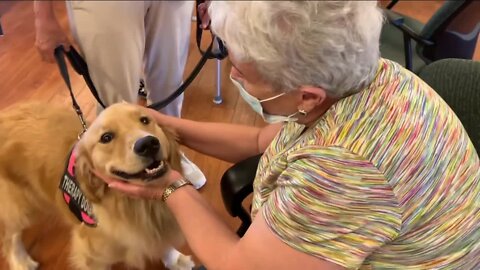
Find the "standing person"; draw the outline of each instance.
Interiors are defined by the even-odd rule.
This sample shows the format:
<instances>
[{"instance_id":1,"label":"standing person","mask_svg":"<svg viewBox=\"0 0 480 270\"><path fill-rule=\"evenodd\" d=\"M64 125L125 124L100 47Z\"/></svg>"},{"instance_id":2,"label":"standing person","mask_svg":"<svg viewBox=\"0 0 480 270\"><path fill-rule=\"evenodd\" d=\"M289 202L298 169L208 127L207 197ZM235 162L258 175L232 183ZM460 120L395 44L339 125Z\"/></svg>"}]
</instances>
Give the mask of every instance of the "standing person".
<instances>
[{"instance_id":1,"label":"standing person","mask_svg":"<svg viewBox=\"0 0 480 270\"><path fill-rule=\"evenodd\" d=\"M73 37L88 65L90 75L102 101L107 105L123 101L133 103L137 102L140 79L144 77L147 91L147 98L149 103L157 102L166 98L182 84L183 75L188 54L191 28L191 19L194 1L66 1L68 16ZM35 44L44 60L48 62L54 62L53 52L56 47L60 45L67 47L70 43L54 14L53 1L34 1L36 37ZM183 156L182 163L187 174L191 174L192 178L201 177L196 186L202 186L205 181L203 174L196 165ZM183 99L181 95L161 111L172 116L180 117Z\"/></svg>"}]
</instances>

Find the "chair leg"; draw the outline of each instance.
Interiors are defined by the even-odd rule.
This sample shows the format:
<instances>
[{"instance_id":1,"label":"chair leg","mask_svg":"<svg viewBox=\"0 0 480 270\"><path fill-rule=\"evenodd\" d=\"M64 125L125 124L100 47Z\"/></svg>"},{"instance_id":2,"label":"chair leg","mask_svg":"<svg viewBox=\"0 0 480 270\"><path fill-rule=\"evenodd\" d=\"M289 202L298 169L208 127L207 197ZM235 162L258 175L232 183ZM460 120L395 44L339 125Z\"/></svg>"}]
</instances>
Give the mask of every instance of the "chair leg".
<instances>
[{"instance_id":1,"label":"chair leg","mask_svg":"<svg viewBox=\"0 0 480 270\"><path fill-rule=\"evenodd\" d=\"M404 41L405 59L405 66L408 70L412 71L413 67L413 62L412 64L413 59L412 50L412 46L410 38L407 34L404 33L403 37Z\"/></svg>"},{"instance_id":2,"label":"chair leg","mask_svg":"<svg viewBox=\"0 0 480 270\"><path fill-rule=\"evenodd\" d=\"M242 207L240 207L240 211L238 212L238 216L242 222L238 230L237 231L237 235L240 237L242 237L246 232L251 224L252 221L251 220L250 214Z\"/></svg>"},{"instance_id":3,"label":"chair leg","mask_svg":"<svg viewBox=\"0 0 480 270\"><path fill-rule=\"evenodd\" d=\"M213 101L216 104L220 104L223 102L221 94L221 60L216 59L216 93L214 98Z\"/></svg>"}]
</instances>

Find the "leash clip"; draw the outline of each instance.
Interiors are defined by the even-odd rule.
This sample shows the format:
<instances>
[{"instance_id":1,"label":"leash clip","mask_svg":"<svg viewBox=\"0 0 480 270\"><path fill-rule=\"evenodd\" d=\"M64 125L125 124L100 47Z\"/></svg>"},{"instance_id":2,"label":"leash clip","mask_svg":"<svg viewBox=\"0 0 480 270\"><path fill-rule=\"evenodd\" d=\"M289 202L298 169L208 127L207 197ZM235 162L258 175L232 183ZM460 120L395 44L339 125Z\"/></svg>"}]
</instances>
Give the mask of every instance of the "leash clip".
<instances>
[{"instance_id":1,"label":"leash clip","mask_svg":"<svg viewBox=\"0 0 480 270\"><path fill-rule=\"evenodd\" d=\"M83 135L86 131L87 130L85 130L81 131L77 136L77 139L80 140Z\"/></svg>"},{"instance_id":2,"label":"leash clip","mask_svg":"<svg viewBox=\"0 0 480 270\"><path fill-rule=\"evenodd\" d=\"M78 135L77 137L80 141L80 139L87 130L87 125L85 120L83 116L83 114L80 108L76 108L74 105L75 112L76 110L77 115L80 120L82 126L82 130Z\"/></svg>"},{"instance_id":3,"label":"leash clip","mask_svg":"<svg viewBox=\"0 0 480 270\"><path fill-rule=\"evenodd\" d=\"M87 125L85 120L83 116L83 114L80 108L78 107L76 107L75 110L77 114L78 118L79 117L83 130L82 134L83 133L87 130Z\"/></svg>"}]
</instances>

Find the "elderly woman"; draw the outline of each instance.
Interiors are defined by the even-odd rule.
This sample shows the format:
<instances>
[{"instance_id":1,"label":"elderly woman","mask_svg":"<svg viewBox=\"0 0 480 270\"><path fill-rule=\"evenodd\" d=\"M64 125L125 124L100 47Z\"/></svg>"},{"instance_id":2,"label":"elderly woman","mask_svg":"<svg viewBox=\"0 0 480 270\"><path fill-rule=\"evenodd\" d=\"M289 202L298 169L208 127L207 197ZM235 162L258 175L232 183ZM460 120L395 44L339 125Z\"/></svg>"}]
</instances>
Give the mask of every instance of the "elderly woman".
<instances>
[{"instance_id":1,"label":"elderly woman","mask_svg":"<svg viewBox=\"0 0 480 270\"><path fill-rule=\"evenodd\" d=\"M147 188L109 179L110 187L134 196L163 199L177 219L193 252L210 269L480 269L480 164L478 156L462 125L448 106L427 84L397 64L379 57L379 39L382 23L382 14L375 2L339 1L225 2L214 1L209 8L213 30L228 45L232 67L230 76L245 101L271 125L261 128L218 123L204 123L174 118L151 111L158 122L175 130L183 144L200 152L225 160L235 162L263 152L255 180L252 213L253 223L243 238L238 238L219 218L198 192L184 181L178 172L170 171L165 180Z\"/></svg>"}]
</instances>

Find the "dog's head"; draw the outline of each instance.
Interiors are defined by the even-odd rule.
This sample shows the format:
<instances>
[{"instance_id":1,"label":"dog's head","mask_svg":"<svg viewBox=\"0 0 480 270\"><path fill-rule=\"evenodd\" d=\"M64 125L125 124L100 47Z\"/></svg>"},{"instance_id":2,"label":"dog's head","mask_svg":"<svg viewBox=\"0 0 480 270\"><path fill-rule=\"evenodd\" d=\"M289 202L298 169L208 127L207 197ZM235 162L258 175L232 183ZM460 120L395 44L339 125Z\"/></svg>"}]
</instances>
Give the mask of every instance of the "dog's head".
<instances>
[{"instance_id":1,"label":"dog's head","mask_svg":"<svg viewBox=\"0 0 480 270\"><path fill-rule=\"evenodd\" d=\"M147 112L145 108L135 105L124 103L119 103L110 106L99 115L82 137L77 146L77 162L76 167L84 174L95 170L107 176L126 181L137 181L145 183L162 177L170 167L180 171L180 158L178 152L178 147L175 139L171 132L159 126L156 122Z\"/></svg>"}]
</instances>

